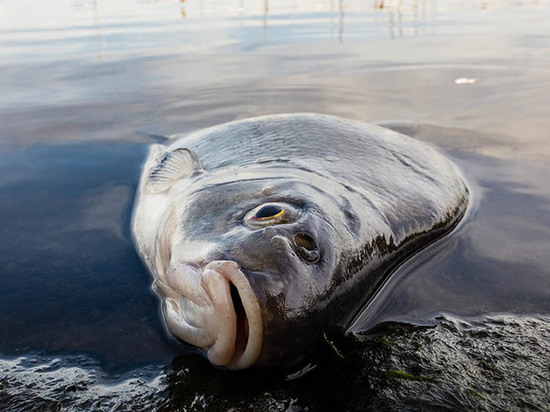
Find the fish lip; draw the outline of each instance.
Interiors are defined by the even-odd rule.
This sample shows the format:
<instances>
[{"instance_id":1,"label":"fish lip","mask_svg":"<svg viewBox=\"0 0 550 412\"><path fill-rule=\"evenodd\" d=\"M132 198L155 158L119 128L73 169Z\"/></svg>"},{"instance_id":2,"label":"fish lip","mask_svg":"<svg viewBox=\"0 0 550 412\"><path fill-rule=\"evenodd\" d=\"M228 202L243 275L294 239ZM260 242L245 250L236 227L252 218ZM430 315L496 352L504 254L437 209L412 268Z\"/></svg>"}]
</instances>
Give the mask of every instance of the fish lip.
<instances>
[{"instance_id":1,"label":"fish lip","mask_svg":"<svg viewBox=\"0 0 550 412\"><path fill-rule=\"evenodd\" d=\"M242 369L254 365L259 359L263 344L263 322L259 302L247 278L235 261L211 261L201 269L195 265L182 263L170 268L166 273L165 281L158 285L164 296L163 310L168 329L173 335L182 340L204 349L211 363L231 369Z\"/></svg>"}]
</instances>

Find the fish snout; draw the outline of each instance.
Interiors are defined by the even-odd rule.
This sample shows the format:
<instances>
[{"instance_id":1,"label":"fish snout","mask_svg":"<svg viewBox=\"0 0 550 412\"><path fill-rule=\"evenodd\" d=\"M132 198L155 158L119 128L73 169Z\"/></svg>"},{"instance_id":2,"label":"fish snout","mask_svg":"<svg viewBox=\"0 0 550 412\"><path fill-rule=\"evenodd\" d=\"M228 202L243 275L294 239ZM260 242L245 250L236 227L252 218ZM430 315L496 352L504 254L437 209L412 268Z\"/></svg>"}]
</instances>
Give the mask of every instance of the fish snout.
<instances>
[{"instance_id":1,"label":"fish snout","mask_svg":"<svg viewBox=\"0 0 550 412\"><path fill-rule=\"evenodd\" d=\"M259 358L263 342L263 327L262 316L258 300L247 278L243 273L235 261L217 260L209 263L201 269L187 264L181 264L167 272L166 280L171 289L177 292L177 298L173 293L165 297L164 313L169 331L180 339L205 350L211 363L231 369L242 369L254 365Z\"/></svg>"}]
</instances>

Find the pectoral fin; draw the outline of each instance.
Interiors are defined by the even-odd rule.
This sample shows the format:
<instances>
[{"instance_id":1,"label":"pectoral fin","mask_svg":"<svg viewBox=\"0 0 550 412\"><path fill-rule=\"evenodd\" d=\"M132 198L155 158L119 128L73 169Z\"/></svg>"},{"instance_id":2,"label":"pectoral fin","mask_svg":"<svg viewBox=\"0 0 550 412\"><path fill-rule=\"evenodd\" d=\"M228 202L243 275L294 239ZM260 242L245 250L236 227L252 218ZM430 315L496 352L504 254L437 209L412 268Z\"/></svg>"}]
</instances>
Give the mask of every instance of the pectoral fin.
<instances>
[{"instance_id":1,"label":"pectoral fin","mask_svg":"<svg viewBox=\"0 0 550 412\"><path fill-rule=\"evenodd\" d=\"M148 177L145 186L145 190L151 193L160 193L168 190L178 181L188 177L197 171L202 169L195 155L191 150L184 148L179 148L172 151L161 151L156 155L156 159L153 163L149 170Z\"/></svg>"}]
</instances>

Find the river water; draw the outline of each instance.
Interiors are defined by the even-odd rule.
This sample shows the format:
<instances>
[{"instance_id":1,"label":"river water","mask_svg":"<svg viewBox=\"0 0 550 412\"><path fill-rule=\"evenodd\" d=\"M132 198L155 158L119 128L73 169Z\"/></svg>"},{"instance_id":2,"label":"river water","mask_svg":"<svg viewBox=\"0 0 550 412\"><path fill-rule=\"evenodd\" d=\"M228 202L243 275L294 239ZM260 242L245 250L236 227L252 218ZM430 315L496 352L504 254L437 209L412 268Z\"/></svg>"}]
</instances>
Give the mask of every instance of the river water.
<instances>
[{"instance_id":1,"label":"river water","mask_svg":"<svg viewBox=\"0 0 550 412\"><path fill-rule=\"evenodd\" d=\"M50 0L46 2L0 0L0 399L0 409L205 410L388 410L475 409L548 410L550 406L550 28L550 1L335 1L246 1ZM134 192L147 147L156 137L189 131L241 118L282 112L318 112L384 124L438 146L460 166L473 192L468 216L453 233L409 260L394 274L356 320L348 336L327 339L327 359L298 380L273 371L226 372L212 368L201 357L169 338L162 325L158 300L150 288L151 281L131 246L129 222Z\"/></svg>"}]
</instances>

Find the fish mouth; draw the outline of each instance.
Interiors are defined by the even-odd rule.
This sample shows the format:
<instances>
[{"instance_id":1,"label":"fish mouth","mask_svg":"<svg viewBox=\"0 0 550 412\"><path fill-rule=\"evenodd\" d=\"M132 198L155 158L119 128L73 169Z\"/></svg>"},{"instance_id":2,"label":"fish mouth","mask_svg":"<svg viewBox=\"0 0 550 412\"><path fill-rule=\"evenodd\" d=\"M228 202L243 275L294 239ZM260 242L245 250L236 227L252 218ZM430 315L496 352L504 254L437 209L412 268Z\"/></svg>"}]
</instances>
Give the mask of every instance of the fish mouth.
<instances>
[{"instance_id":1,"label":"fish mouth","mask_svg":"<svg viewBox=\"0 0 550 412\"><path fill-rule=\"evenodd\" d=\"M201 269L189 264L180 264L166 271L165 282L159 282L159 289L164 298L163 311L168 329L175 336L180 339L205 350L210 363L232 369L242 369L254 365L259 358L263 342L263 325L261 312L258 300L248 280L235 261L212 261Z\"/></svg>"}]
</instances>

